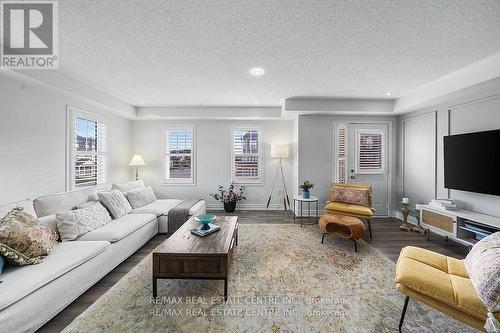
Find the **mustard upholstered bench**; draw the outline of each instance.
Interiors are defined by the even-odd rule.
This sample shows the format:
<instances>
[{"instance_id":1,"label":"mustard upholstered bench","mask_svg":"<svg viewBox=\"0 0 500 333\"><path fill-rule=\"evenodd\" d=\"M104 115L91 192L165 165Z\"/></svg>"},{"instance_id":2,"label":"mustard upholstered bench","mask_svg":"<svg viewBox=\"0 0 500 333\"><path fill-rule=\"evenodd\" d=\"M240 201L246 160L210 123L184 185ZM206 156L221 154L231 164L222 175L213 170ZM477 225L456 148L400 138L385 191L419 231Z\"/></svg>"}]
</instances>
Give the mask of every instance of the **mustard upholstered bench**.
<instances>
[{"instance_id":1,"label":"mustard upholstered bench","mask_svg":"<svg viewBox=\"0 0 500 333\"><path fill-rule=\"evenodd\" d=\"M464 266L463 261L420 248L410 246L402 248L396 267L396 289L407 296L405 301L399 324L399 332L403 324L408 303L410 297L421 302L462 322L483 331L488 311L478 296ZM494 315L500 320L500 312Z\"/></svg>"}]
</instances>

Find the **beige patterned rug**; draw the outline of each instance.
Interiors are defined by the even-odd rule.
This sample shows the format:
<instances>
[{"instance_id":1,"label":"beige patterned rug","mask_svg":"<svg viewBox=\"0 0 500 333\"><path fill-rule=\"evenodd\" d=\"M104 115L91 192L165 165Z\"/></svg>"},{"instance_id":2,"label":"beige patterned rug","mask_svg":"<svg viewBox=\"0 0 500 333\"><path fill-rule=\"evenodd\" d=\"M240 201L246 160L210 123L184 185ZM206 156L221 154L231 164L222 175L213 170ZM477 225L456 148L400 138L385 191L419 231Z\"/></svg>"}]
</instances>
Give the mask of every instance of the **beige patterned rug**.
<instances>
[{"instance_id":1,"label":"beige patterned rug","mask_svg":"<svg viewBox=\"0 0 500 333\"><path fill-rule=\"evenodd\" d=\"M317 228L301 228L297 225L285 224L239 225L239 245L236 249L229 285L229 302L223 305L220 301L223 291L223 281L183 280L160 280L158 287L158 300L152 299L151 276L151 256L147 257L88 309L77 318L66 328L65 332L362 332L396 332L404 297L395 291L394 278L395 265L364 242L359 241L359 252L354 254L352 242L332 237L325 237L325 244L321 244L321 234ZM471 332L475 331L423 305L410 301L403 332Z\"/></svg>"}]
</instances>

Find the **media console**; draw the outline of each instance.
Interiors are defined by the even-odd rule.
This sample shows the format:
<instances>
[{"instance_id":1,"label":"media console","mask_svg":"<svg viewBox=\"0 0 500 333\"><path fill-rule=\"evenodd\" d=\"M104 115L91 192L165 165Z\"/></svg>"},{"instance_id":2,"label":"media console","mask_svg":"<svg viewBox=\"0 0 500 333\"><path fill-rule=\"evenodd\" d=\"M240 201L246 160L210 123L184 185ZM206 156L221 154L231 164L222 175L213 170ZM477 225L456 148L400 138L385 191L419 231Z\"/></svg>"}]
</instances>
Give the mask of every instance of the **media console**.
<instances>
[{"instance_id":1,"label":"media console","mask_svg":"<svg viewBox=\"0 0 500 333\"><path fill-rule=\"evenodd\" d=\"M493 232L500 231L500 218L471 211L462 209L454 210L447 210L427 205L421 205L417 204L415 209L420 211L420 222L423 227L434 233L451 238L458 242L467 246L472 247L477 241L478 235L483 236Z\"/></svg>"}]
</instances>

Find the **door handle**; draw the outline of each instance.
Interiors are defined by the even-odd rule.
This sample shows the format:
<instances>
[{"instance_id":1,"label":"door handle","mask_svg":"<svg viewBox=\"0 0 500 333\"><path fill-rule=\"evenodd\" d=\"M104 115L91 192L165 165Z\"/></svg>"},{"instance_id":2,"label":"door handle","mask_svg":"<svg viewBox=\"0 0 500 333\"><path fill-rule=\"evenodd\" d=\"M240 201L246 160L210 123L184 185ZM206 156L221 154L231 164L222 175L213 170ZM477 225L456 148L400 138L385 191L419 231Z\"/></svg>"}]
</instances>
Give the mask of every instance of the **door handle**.
<instances>
[{"instance_id":1,"label":"door handle","mask_svg":"<svg viewBox=\"0 0 500 333\"><path fill-rule=\"evenodd\" d=\"M350 176L351 179L355 179L355 176L353 175Z\"/></svg>"}]
</instances>

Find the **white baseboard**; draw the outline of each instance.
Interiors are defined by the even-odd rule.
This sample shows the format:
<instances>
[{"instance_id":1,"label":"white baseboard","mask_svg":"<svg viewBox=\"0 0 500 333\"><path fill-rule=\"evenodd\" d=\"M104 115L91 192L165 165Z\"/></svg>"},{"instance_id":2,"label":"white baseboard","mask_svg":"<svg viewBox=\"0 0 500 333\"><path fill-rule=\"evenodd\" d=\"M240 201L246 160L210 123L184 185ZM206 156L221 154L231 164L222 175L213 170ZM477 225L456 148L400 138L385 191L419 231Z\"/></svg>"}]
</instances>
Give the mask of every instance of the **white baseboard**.
<instances>
[{"instance_id":1,"label":"white baseboard","mask_svg":"<svg viewBox=\"0 0 500 333\"><path fill-rule=\"evenodd\" d=\"M266 205L264 204L253 204L237 203L236 208L238 210L266 210ZM222 204L207 204L207 210L222 210L224 209ZM284 206L280 204L271 204L267 210L283 210Z\"/></svg>"},{"instance_id":2,"label":"white baseboard","mask_svg":"<svg viewBox=\"0 0 500 333\"><path fill-rule=\"evenodd\" d=\"M258 210L265 211L266 209L266 204L255 204L237 203L236 208L238 210L243 210L254 211ZM283 211L284 207L282 204L271 204L267 210L272 211ZM207 204L207 210L223 210L223 204ZM318 209L318 217L325 213L324 209ZM305 217L308 214L308 210L304 208L302 213ZM314 216L316 212L316 209L311 209L311 215ZM290 207L289 210L293 210ZM299 214L299 211L296 212Z\"/></svg>"}]
</instances>

